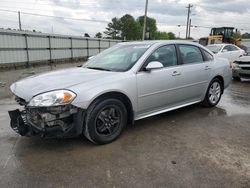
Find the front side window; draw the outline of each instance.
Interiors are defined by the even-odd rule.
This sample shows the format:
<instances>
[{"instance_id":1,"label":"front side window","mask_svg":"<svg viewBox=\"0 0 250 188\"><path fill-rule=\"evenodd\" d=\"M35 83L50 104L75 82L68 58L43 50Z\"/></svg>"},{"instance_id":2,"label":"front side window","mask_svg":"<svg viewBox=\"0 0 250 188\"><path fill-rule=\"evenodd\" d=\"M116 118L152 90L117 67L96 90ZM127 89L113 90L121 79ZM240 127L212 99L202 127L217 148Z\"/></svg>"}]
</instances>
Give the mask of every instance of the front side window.
<instances>
[{"instance_id":1,"label":"front side window","mask_svg":"<svg viewBox=\"0 0 250 188\"><path fill-rule=\"evenodd\" d=\"M200 63L204 62L203 61L203 57L201 52L199 48L195 46L189 45L179 45L180 53L182 58L183 64Z\"/></svg>"},{"instance_id":2,"label":"front side window","mask_svg":"<svg viewBox=\"0 0 250 188\"><path fill-rule=\"evenodd\" d=\"M150 46L151 45L139 44L118 44L104 51L90 59L83 67L91 69L103 70L108 71L115 71L124 72L132 68L142 55L147 51Z\"/></svg>"},{"instance_id":3,"label":"front side window","mask_svg":"<svg viewBox=\"0 0 250 188\"><path fill-rule=\"evenodd\" d=\"M177 59L176 50L174 45L168 45L159 48L149 56L145 63L146 65L151 62L153 61L157 61L163 64L164 67L174 66L177 65Z\"/></svg>"}]
</instances>

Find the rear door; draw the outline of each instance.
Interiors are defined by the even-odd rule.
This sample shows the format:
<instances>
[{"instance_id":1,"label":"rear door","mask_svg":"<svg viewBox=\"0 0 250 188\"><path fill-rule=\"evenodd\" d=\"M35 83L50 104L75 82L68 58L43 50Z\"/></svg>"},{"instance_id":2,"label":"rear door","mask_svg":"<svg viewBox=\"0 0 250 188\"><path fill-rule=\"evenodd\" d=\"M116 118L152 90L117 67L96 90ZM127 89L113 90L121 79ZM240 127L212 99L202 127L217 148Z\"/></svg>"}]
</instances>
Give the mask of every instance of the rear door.
<instances>
[{"instance_id":1,"label":"rear door","mask_svg":"<svg viewBox=\"0 0 250 188\"><path fill-rule=\"evenodd\" d=\"M182 88L183 95L182 98L182 103L187 103L202 100L201 96L202 97L207 89L207 87L209 80L211 72L211 61L213 61L213 57L210 53L210 59L204 57L205 55L199 47L193 45L181 44L182 45L178 45L178 47L182 62L182 66L181 64L179 70L181 74L179 80L180 78L180 86L178 86ZM208 53L208 52L204 50L204 51Z\"/></svg>"}]
</instances>

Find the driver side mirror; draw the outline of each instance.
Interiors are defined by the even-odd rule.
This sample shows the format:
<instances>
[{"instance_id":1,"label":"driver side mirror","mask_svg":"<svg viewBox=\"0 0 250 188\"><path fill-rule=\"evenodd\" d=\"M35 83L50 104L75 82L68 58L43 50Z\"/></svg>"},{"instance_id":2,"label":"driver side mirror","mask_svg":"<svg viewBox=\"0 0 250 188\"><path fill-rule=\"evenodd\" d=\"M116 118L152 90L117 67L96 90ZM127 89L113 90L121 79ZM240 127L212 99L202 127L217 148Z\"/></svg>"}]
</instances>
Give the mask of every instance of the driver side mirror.
<instances>
[{"instance_id":1,"label":"driver side mirror","mask_svg":"<svg viewBox=\"0 0 250 188\"><path fill-rule=\"evenodd\" d=\"M148 64L145 68L146 71L150 71L156 69L160 69L164 67L162 63L157 61L153 61L149 63Z\"/></svg>"},{"instance_id":2,"label":"driver side mirror","mask_svg":"<svg viewBox=\"0 0 250 188\"><path fill-rule=\"evenodd\" d=\"M225 53L223 52L228 52L228 50L227 49L223 49L222 52Z\"/></svg>"}]
</instances>

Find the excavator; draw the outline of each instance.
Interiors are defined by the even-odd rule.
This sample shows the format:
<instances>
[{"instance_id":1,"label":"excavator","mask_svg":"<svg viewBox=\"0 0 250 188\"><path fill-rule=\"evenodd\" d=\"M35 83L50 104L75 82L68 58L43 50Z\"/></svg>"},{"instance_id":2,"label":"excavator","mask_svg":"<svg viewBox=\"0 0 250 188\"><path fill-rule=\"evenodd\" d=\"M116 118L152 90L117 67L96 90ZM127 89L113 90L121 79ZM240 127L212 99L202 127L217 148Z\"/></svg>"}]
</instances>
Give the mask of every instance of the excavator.
<instances>
[{"instance_id":1,"label":"excavator","mask_svg":"<svg viewBox=\"0 0 250 188\"><path fill-rule=\"evenodd\" d=\"M236 46L241 46L241 38L239 37L234 38L233 34L239 32L233 27L220 27L216 28L212 28L211 31L210 35L207 37L200 38L199 43L205 46L207 45L214 44L228 43L238 45Z\"/></svg>"}]
</instances>

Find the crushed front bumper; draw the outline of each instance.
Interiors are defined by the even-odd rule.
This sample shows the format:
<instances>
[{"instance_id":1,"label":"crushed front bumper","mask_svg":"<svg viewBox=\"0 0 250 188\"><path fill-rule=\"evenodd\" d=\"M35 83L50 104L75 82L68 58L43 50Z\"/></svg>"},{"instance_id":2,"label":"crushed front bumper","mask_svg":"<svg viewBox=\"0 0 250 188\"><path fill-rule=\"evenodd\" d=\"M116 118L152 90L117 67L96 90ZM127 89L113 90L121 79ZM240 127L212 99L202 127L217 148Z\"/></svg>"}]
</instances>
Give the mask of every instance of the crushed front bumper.
<instances>
[{"instance_id":1,"label":"crushed front bumper","mask_svg":"<svg viewBox=\"0 0 250 188\"><path fill-rule=\"evenodd\" d=\"M72 105L63 105L65 106L49 107L39 107L33 108L25 106L23 110L18 109L11 111L9 111L9 115L11 120L10 124L12 129L19 134L23 136L33 136L38 135L42 137L74 137L82 134L83 130L83 125L85 113L85 110L76 107Z\"/></svg>"}]
</instances>

